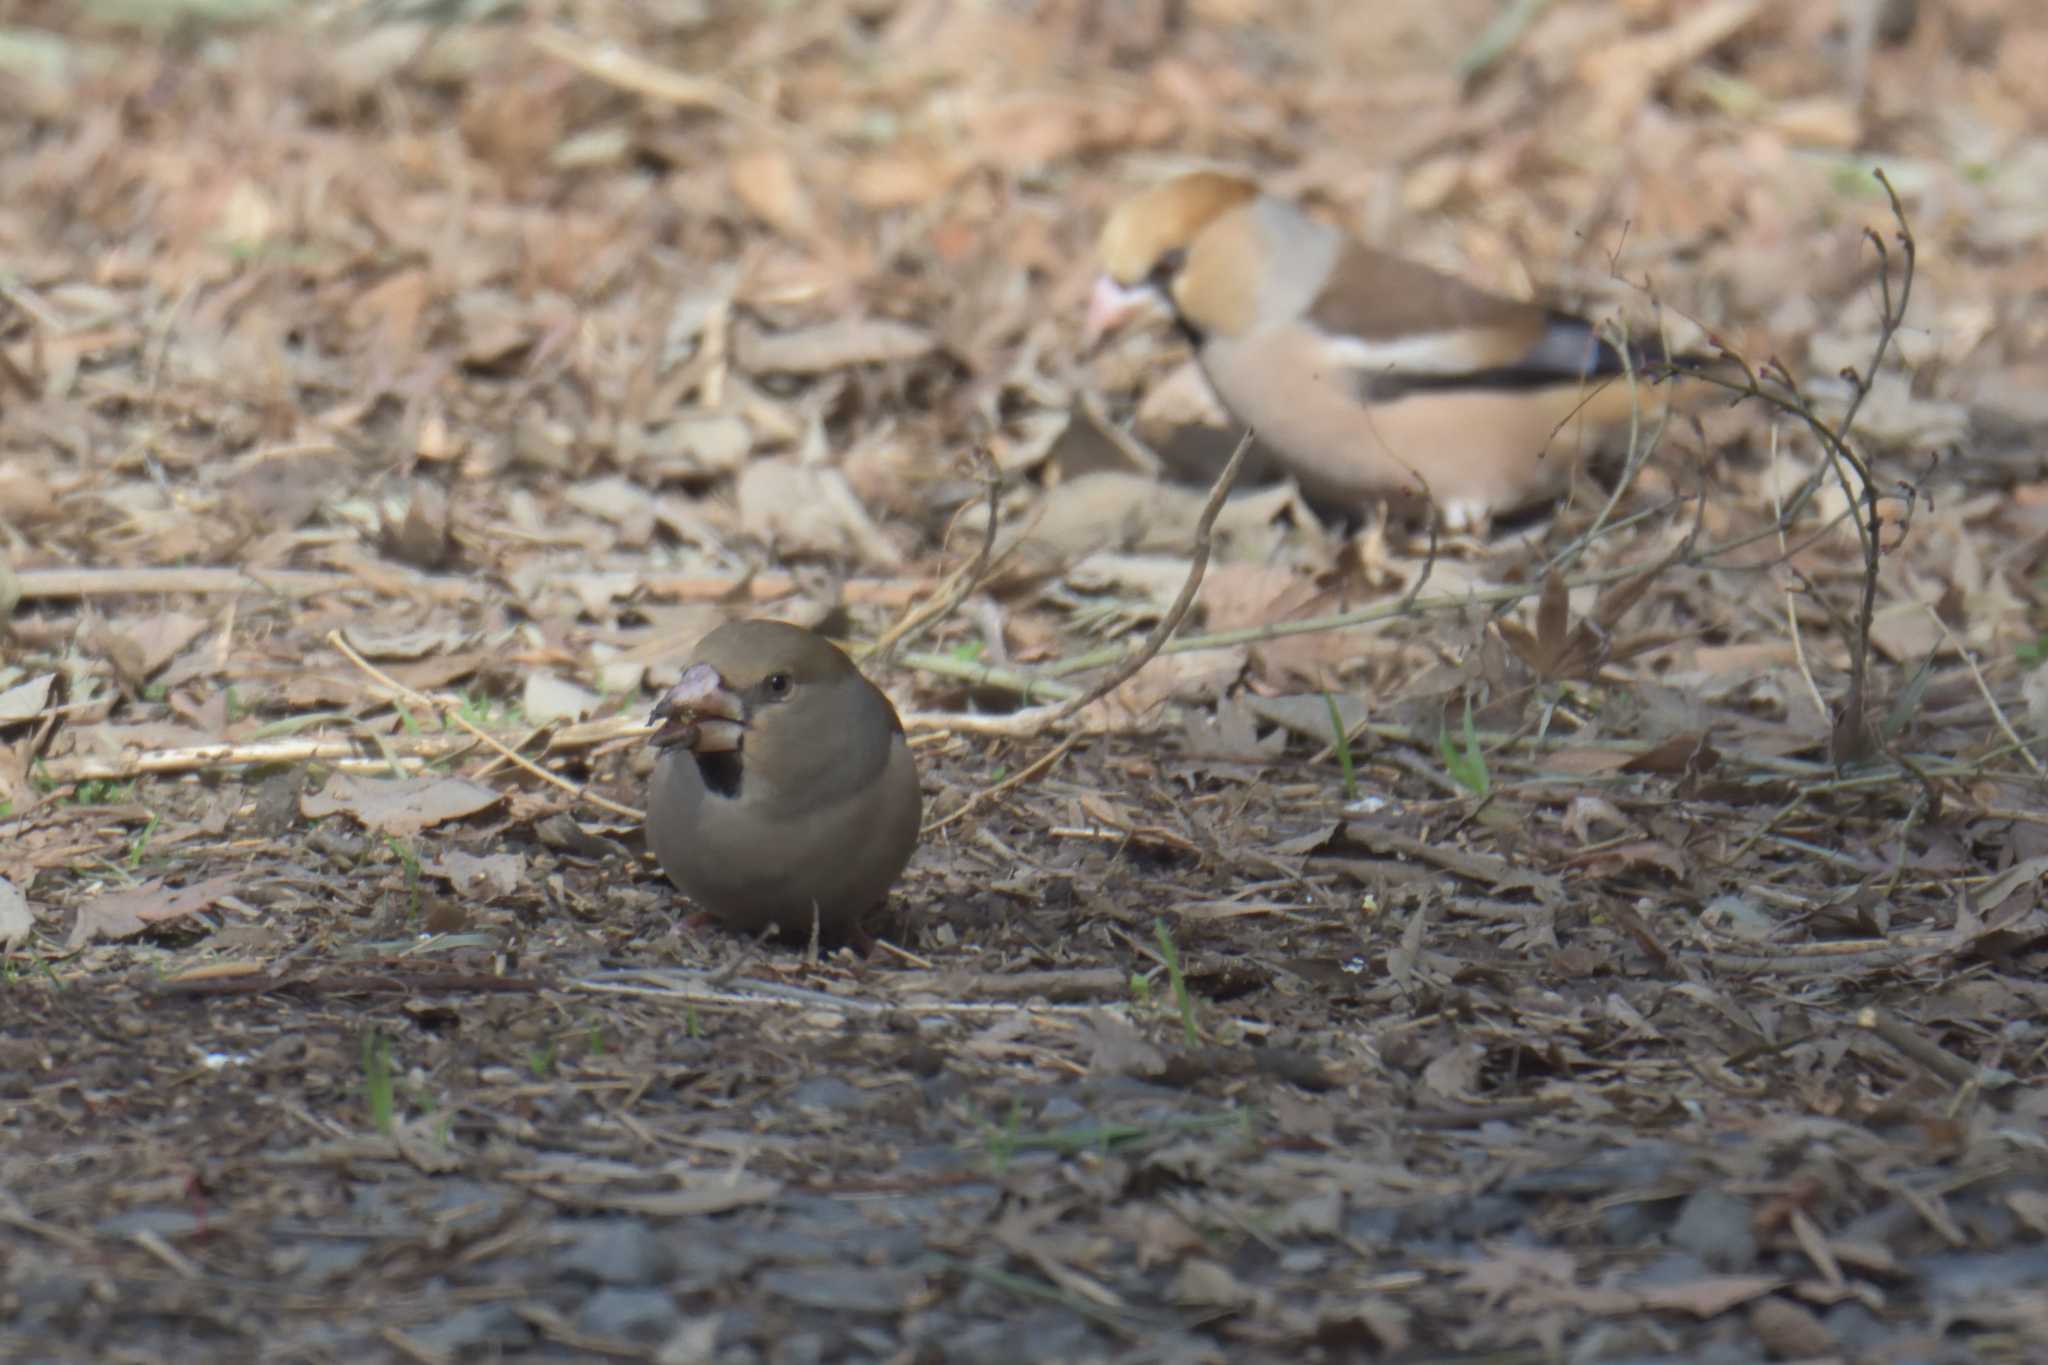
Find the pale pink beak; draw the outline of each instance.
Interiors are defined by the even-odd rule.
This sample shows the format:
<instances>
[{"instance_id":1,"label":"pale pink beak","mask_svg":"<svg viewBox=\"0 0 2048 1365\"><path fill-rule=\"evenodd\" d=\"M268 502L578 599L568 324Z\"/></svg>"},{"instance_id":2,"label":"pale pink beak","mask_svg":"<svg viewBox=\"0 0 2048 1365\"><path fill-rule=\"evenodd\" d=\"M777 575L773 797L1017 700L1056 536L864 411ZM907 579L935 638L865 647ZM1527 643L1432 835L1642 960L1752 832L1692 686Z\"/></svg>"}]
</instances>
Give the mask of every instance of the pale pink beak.
<instances>
[{"instance_id":1,"label":"pale pink beak","mask_svg":"<svg viewBox=\"0 0 2048 1365\"><path fill-rule=\"evenodd\" d=\"M661 697L649 720L659 727L650 738L652 746L662 749L680 746L701 753L724 752L740 749L746 725L745 702L727 686L719 673L710 664L696 663L684 671L677 683Z\"/></svg>"},{"instance_id":2,"label":"pale pink beak","mask_svg":"<svg viewBox=\"0 0 2048 1365\"><path fill-rule=\"evenodd\" d=\"M1165 307L1156 287L1144 283L1134 286L1123 286L1105 273L1096 280L1090 298L1081 340L1083 351L1091 349L1107 334L1120 326L1138 312Z\"/></svg>"}]
</instances>

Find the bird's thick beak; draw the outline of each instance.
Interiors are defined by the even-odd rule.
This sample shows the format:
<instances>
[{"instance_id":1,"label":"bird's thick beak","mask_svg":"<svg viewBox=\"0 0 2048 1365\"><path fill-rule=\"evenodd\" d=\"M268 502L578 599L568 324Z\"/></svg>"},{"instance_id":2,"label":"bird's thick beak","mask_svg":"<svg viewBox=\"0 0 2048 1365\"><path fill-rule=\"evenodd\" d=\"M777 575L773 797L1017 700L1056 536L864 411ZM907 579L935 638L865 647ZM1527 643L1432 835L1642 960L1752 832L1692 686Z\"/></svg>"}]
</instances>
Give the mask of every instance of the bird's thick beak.
<instances>
[{"instance_id":1,"label":"bird's thick beak","mask_svg":"<svg viewBox=\"0 0 2048 1365\"><path fill-rule=\"evenodd\" d=\"M685 670L678 682L660 698L650 717L650 723L659 726L649 740L658 749L681 747L700 753L729 752L740 748L747 722L743 700L727 686L720 674L710 664L698 663Z\"/></svg>"},{"instance_id":2,"label":"bird's thick beak","mask_svg":"<svg viewBox=\"0 0 2048 1365\"><path fill-rule=\"evenodd\" d=\"M1105 273L1097 279L1091 293L1081 340L1083 351L1091 349L1106 335L1122 325L1137 313L1162 306L1157 291L1147 284L1124 286Z\"/></svg>"}]
</instances>

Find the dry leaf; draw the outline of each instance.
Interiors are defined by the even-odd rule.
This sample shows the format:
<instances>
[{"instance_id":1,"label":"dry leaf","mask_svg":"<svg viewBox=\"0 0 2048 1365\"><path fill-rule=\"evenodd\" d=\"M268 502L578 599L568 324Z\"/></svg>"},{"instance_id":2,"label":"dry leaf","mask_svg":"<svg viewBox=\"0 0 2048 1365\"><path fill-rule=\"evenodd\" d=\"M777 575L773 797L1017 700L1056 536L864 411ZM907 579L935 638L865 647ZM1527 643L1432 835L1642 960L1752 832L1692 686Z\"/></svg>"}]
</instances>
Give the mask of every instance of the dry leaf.
<instances>
[{"instance_id":1,"label":"dry leaf","mask_svg":"<svg viewBox=\"0 0 2048 1365\"><path fill-rule=\"evenodd\" d=\"M1156 656L1108 694L1079 713L1078 722L1092 732L1111 733L1132 729L1147 729L1163 720L1163 710L1168 702L1203 703L1222 695L1243 673L1249 653L1244 646L1236 646Z\"/></svg>"},{"instance_id":2,"label":"dry leaf","mask_svg":"<svg viewBox=\"0 0 2048 1365\"><path fill-rule=\"evenodd\" d=\"M1194 1257L1182 1262L1168 1293L1175 1302L1192 1306L1233 1309L1247 1306L1258 1297L1256 1292L1219 1263L1204 1257Z\"/></svg>"},{"instance_id":3,"label":"dry leaf","mask_svg":"<svg viewBox=\"0 0 2048 1365\"><path fill-rule=\"evenodd\" d=\"M469 636L465 633L438 626L409 628L376 626L355 622L343 627L341 635L350 648L368 659L380 661L399 660L416 660L458 648Z\"/></svg>"},{"instance_id":4,"label":"dry leaf","mask_svg":"<svg viewBox=\"0 0 2048 1365\"><path fill-rule=\"evenodd\" d=\"M755 441L752 427L742 415L714 413L680 416L646 435L641 444L637 466L649 482L670 479L698 479L734 473L743 467Z\"/></svg>"},{"instance_id":5,"label":"dry leaf","mask_svg":"<svg viewBox=\"0 0 2048 1365\"><path fill-rule=\"evenodd\" d=\"M893 569L901 564L901 553L867 514L839 471L780 457L752 462L741 474L736 490L741 526L747 534L770 544L787 556L850 556L872 567Z\"/></svg>"},{"instance_id":6,"label":"dry leaf","mask_svg":"<svg viewBox=\"0 0 2048 1365\"><path fill-rule=\"evenodd\" d=\"M1082 1040L1087 1049L1089 1072L1095 1076L1153 1078L1162 1075L1168 1066L1165 1052L1144 1038L1128 1021L1109 1011L1092 1011L1082 1025Z\"/></svg>"},{"instance_id":7,"label":"dry leaf","mask_svg":"<svg viewBox=\"0 0 2048 1365\"><path fill-rule=\"evenodd\" d=\"M0 465L0 521L23 525L31 524L47 517L56 509L56 498L48 481L29 471ZM0 609L0 621L5 619L8 611ZM0 597L0 606L5 606L4 597Z\"/></svg>"},{"instance_id":8,"label":"dry leaf","mask_svg":"<svg viewBox=\"0 0 2048 1365\"><path fill-rule=\"evenodd\" d=\"M8 878L0 877L0 950L11 950L26 941L34 926L34 914L23 893Z\"/></svg>"},{"instance_id":9,"label":"dry leaf","mask_svg":"<svg viewBox=\"0 0 2048 1365\"><path fill-rule=\"evenodd\" d=\"M74 949L96 938L117 939L130 937L157 923L189 915L208 908L233 890L237 879L232 875L220 875L185 887L166 890L161 879L153 879L120 891L101 895L81 904L66 947Z\"/></svg>"},{"instance_id":10,"label":"dry leaf","mask_svg":"<svg viewBox=\"0 0 2048 1365\"><path fill-rule=\"evenodd\" d=\"M964 159L933 151L899 149L859 160L852 168L846 182L846 192L864 208L875 211L923 206L934 201L969 167Z\"/></svg>"},{"instance_id":11,"label":"dry leaf","mask_svg":"<svg viewBox=\"0 0 2048 1365\"><path fill-rule=\"evenodd\" d=\"M480 856L455 849L446 849L423 867L426 872L446 878L455 892L463 896L484 899L508 896L519 889L525 877L524 859L516 853L506 852Z\"/></svg>"},{"instance_id":12,"label":"dry leaf","mask_svg":"<svg viewBox=\"0 0 2048 1365\"><path fill-rule=\"evenodd\" d=\"M136 620L102 624L91 632L94 646L100 649L128 685L137 689L207 628L205 619L175 611L165 611Z\"/></svg>"},{"instance_id":13,"label":"dry leaf","mask_svg":"<svg viewBox=\"0 0 2048 1365\"><path fill-rule=\"evenodd\" d=\"M542 725L565 719L580 719L593 713L602 703L603 699L595 693L548 673L529 674L522 689L522 708L529 722Z\"/></svg>"},{"instance_id":14,"label":"dry leaf","mask_svg":"<svg viewBox=\"0 0 2048 1365\"><path fill-rule=\"evenodd\" d=\"M414 483L402 517L394 523L387 515L384 526L385 549L395 558L423 569L437 569L446 563L452 551L450 506L447 496L437 484L423 479Z\"/></svg>"},{"instance_id":15,"label":"dry leaf","mask_svg":"<svg viewBox=\"0 0 2048 1365\"><path fill-rule=\"evenodd\" d=\"M57 677L56 673L45 673L0 692L0 726L35 719L47 704Z\"/></svg>"},{"instance_id":16,"label":"dry leaf","mask_svg":"<svg viewBox=\"0 0 2048 1365\"><path fill-rule=\"evenodd\" d=\"M301 797L301 812L310 819L338 813L349 814L371 831L403 838L413 836L432 826L478 813L501 800L500 794L479 784L456 778L369 779L338 772L331 775L323 791Z\"/></svg>"},{"instance_id":17,"label":"dry leaf","mask_svg":"<svg viewBox=\"0 0 2048 1365\"><path fill-rule=\"evenodd\" d=\"M817 237L817 213L792 158L778 146L764 146L734 156L726 166L735 197L745 209L781 235L801 243Z\"/></svg>"},{"instance_id":18,"label":"dry leaf","mask_svg":"<svg viewBox=\"0 0 2048 1365\"><path fill-rule=\"evenodd\" d=\"M1454 1043L1425 1065L1421 1078L1424 1088L1445 1099L1460 1102L1471 1102L1477 1095L1481 1067L1486 1055L1486 1046L1480 1042Z\"/></svg>"},{"instance_id":19,"label":"dry leaf","mask_svg":"<svg viewBox=\"0 0 2048 1365\"><path fill-rule=\"evenodd\" d=\"M734 328L734 355L737 363L751 374L817 375L861 365L913 361L931 353L936 344L930 332L911 324L884 319L848 317L797 330L768 334L751 327Z\"/></svg>"},{"instance_id":20,"label":"dry leaf","mask_svg":"<svg viewBox=\"0 0 2048 1365\"><path fill-rule=\"evenodd\" d=\"M565 490L563 496L571 506L618 527L618 543L635 547L645 545L651 537L655 522L654 502L649 492L639 484L622 477L609 477L575 484Z\"/></svg>"},{"instance_id":21,"label":"dry leaf","mask_svg":"<svg viewBox=\"0 0 2048 1365\"><path fill-rule=\"evenodd\" d=\"M1715 1317L1743 1303L1774 1291L1783 1285L1783 1281L1776 1277L1728 1275L1704 1277L1684 1283L1655 1286L1636 1291L1642 1307L1654 1310L1687 1312L1703 1320Z\"/></svg>"}]
</instances>

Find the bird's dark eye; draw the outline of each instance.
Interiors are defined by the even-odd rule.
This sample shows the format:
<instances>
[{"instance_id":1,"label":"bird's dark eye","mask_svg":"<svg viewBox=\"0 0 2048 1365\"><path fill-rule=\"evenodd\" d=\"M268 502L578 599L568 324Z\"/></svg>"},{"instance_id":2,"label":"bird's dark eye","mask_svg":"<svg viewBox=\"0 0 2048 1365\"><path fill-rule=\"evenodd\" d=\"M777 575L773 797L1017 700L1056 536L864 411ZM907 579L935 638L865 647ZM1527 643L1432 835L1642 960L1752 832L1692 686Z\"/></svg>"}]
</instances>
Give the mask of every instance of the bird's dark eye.
<instances>
[{"instance_id":1,"label":"bird's dark eye","mask_svg":"<svg viewBox=\"0 0 2048 1365\"><path fill-rule=\"evenodd\" d=\"M772 699L784 699L794 690L794 679L788 672L775 672L767 676L764 681L764 687L767 695Z\"/></svg>"}]
</instances>

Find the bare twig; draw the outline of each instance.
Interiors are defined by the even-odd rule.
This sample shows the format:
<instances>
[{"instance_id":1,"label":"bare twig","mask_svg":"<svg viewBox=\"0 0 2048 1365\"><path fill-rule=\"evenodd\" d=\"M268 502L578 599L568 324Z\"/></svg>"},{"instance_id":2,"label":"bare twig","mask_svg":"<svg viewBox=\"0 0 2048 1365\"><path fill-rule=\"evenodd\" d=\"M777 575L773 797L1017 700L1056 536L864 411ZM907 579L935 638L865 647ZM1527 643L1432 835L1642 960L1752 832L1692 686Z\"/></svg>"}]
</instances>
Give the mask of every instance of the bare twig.
<instances>
[{"instance_id":1,"label":"bare twig","mask_svg":"<svg viewBox=\"0 0 2048 1365\"><path fill-rule=\"evenodd\" d=\"M977 472L983 483L987 513L983 539L975 557L955 571L920 605L909 608L868 650L865 659L885 663L902 643L916 639L934 624L948 616L985 583L997 565L996 547L1000 521L1001 472L986 448L978 444L972 449Z\"/></svg>"},{"instance_id":2,"label":"bare twig","mask_svg":"<svg viewBox=\"0 0 2048 1365\"><path fill-rule=\"evenodd\" d=\"M1630 398L1629 430L1626 463L1607 499L1589 527L1551 559L1546 571L1558 571L1579 559L1587 548L1607 532L1618 506L1652 453L1659 446L1670 419L1670 410L1667 405L1645 439L1642 424L1641 385L1645 382L1635 367L1635 358L1626 336L1617 336L1612 343L1623 360L1624 372L1619 381L1629 384Z\"/></svg>"},{"instance_id":3,"label":"bare twig","mask_svg":"<svg viewBox=\"0 0 2048 1365\"><path fill-rule=\"evenodd\" d=\"M1922 1065L1952 1085L1967 1085L1987 1079L1985 1071L1962 1058L1952 1054L1906 1022L1887 1012L1873 1007L1858 1010L1856 1021L1859 1026L1870 1031L1901 1053Z\"/></svg>"},{"instance_id":4,"label":"bare twig","mask_svg":"<svg viewBox=\"0 0 2048 1365\"><path fill-rule=\"evenodd\" d=\"M468 720L453 703L426 695L399 682L372 665L346 643L338 629L327 634L327 642L364 673L392 693L424 709L437 712L519 769L590 804L636 822L644 820L644 813L634 808L611 801L535 764Z\"/></svg>"},{"instance_id":5,"label":"bare twig","mask_svg":"<svg viewBox=\"0 0 2048 1365\"><path fill-rule=\"evenodd\" d=\"M949 826L995 798L1038 777L1053 767L1084 738L1079 732L1068 736L1059 744L1038 759L999 781L974 793L957 809L925 826L921 835L927 837Z\"/></svg>"},{"instance_id":6,"label":"bare twig","mask_svg":"<svg viewBox=\"0 0 2048 1365\"><path fill-rule=\"evenodd\" d=\"M1838 482L1850 506L1864 560L1860 597L1848 635L1850 658L1847 683L1835 719L1830 751L1838 767L1864 759L1872 748L1868 718L1869 672L1879 565L1888 548L1883 541L1882 501L1870 466L1851 440L1856 420L1892 347L1910 304L1917 262L1917 246L1901 198L1882 169L1874 174L1886 194L1898 234L1898 287L1893 286L1894 258L1884 238L1873 229L1864 234L1878 255L1880 302L1879 329L1866 369L1845 368L1840 377L1849 385L1849 400L1842 415L1832 423L1821 416L1786 368L1774 359L1759 371L1746 358L1723 347L1722 354L1742 371L1739 382L1703 371L1698 377L1737 396L1759 400L1801 423L1817 438L1826 459L1781 508L1778 527L1787 528L1829 477ZM1913 494L1907 489L1908 515Z\"/></svg>"},{"instance_id":7,"label":"bare twig","mask_svg":"<svg viewBox=\"0 0 2048 1365\"><path fill-rule=\"evenodd\" d=\"M1138 472L1155 477L1164 474L1164 463L1161 457L1129 430L1110 420L1104 409L1100 394L1090 388L1083 387L1077 405L1082 416L1098 434L1115 447Z\"/></svg>"},{"instance_id":8,"label":"bare twig","mask_svg":"<svg viewBox=\"0 0 2048 1365\"><path fill-rule=\"evenodd\" d=\"M381 565L378 575L300 570L273 570L260 568L154 567L99 569L33 569L18 572L22 600L120 595L187 593L197 595L261 593L296 599L345 590L367 590L386 595L417 591L443 603L473 600L481 591L475 579L453 576L427 576L393 565Z\"/></svg>"},{"instance_id":9,"label":"bare twig","mask_svg":"<svg viewBox=\"0 0 2048 1365\"><path fill-rule=\"evenodd\" d=\"M1808 660L1793 593L1788 590L1782 594L1787 628L1792 644L1797 668L1819 715L1825 717L1828 713L1827 703L1815 678ZM1791 554L1786 545L1786 517L1781 499L1777 505L1778 516L1775 524L1782 561L1790 563ZM1774 423L1770 433L1771 468L1773 472L1772 491L1774 500L1779 499L1780 490L1775 476L1779 457L1779 431ZM1801 575L1801 586L1810 587Z\"/></svg>"},{"instance_id":10,"label":"bare twig","mask_svg":"<svg viewBox=\"0 0 2048 1365\"><path fill-rule=\"evenodd\" d=\"M1970 671L1979 693L2001 731L2037 776L2048 775L2028 744L2017 732L2003 708L1995 698L1974 655L1953 634L1932 604L1922 603L1922 608L1935 625L1948 645L1955 650Z\"/></svg>"},{"instance_id":11,"label":"bare twig","mask_svg":"<svg viewBox=\"0 0 2048 1365\"><path fill-rule=\"evenodd\" d=\"M807 146L808 142L802 131L767 109L747 99L721 82L676 71L634 54L614 43L593 43L559 28L543 28L534 32L529 40L541 51L608 85L682 108L709 108L737 121L750 124Z\"/></svg>"},{"instance_id":12,"label":"bare twig","mask_svg":"<svg viewBox=\"0 0 2048 1365\"><path fill-rule=\"evenodd\" d=\"M1211 551L1214 524L1255 437L1248 427L1212 487L1195 528L1189 571L1173 604L1138 649L1130 652L1115 669L1086 691L1062 703L1051 720L1063 721L1126 682L1151 660L1178 629L1192 605L1202 583Z\"/></svg>"},{"instance_id":13,"label":"bare twig","mask_svg":"<svg viewBox=\"0 0 2048 1365\"><path fill-rule=\"evenodd\" d=\"M753 602L767 602L800 594L805 586L795 574L765 571L740 577L716 577L652 574L641 577L638 589L652 597L682 601L719 602L741 596ZM930 591L930 583L916 578L853 578L838 582L836 590L840 599L850 603L901 608Z\"/></svg>"},{"instance_id":14,"label":"bare twig","mask_svg":"<svg viewBox=\"0 0 2048 1365\"><path fill-rule=\"evenodd\" d=\"M1212 545L1213 526L1255 436L1247 430L1212 488L1195 530L1189 571L1173 604L1139 647L1129 650L1114 648L1062 662L1049 677L1010 667L928 653L905 655L901 661L907 666L977 685L1011 691L1027 700L1039 695L1056 699L1050 703L1005 714L912 713L903 717L906 729L942 730L1020 738L1035 736L1062 725L1083 708L1114 690L1160 653L1181 652L1168 643L1190 609L1202 582ZM1106 665L1116 665L1108 675L1085 690L1054 680L1057 676ZM1208 643L1196 643L1191 648L1218 647Z\"/></svg>"},{"instance_id":15,"label":"bare twig","mask_svg":"<svg viewBox=\"0 0 2048 1365\"><path fill-rule=\"evenodd\" d=\"M1441 520L1433 505L1428 521L1428 540L1424 560L1415 581L1401 599L1397 615L1405 616L1414 611L1422 589L1432 575L1439 558Z\"/></svg>"},{"instance_id":16,"label":"bare twig","mask_svg":"<svg viewBox=\"0 0 2048 1365\"><path fill-rule=\"evenodd\" d=\"M47 760L41 771L44 778L61 785L97 780L124 781L144 775L233 768L242 766L318 762L342 771L365 772L390 769L394 758L408 767L446 761L476 747L476 741L465 736L424 735L380 736L381 757L369 757L360 739L314 737L184 746L110 756L77 754Z\"/></svg>"}]
</instances>

